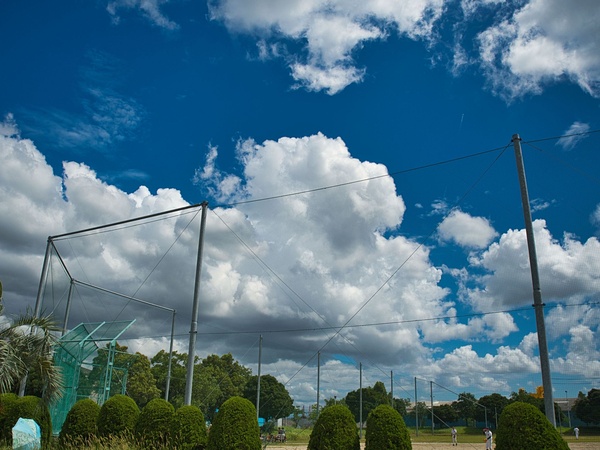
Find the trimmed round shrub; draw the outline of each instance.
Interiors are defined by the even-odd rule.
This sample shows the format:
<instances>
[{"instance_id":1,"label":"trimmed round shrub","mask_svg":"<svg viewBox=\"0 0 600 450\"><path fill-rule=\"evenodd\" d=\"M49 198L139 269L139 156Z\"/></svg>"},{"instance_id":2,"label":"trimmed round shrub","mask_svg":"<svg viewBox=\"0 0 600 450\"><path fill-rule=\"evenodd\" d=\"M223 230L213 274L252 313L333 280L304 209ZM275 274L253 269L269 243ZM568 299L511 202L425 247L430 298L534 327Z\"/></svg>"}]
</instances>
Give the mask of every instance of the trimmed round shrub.
<instances>
[{"instance_id":1,"label":"trimmed round shrub","mask_svg":"<svg viewBox=\"0 0 600 450\"><path fill-rule=\"evenodd\" d=\"M497 450L520 450L525 449L548 450L569 450L568 444L563 439L556 428L551 424L543 413L536 407L530 404L519 402L514 402L505 407L499 418L495 444Z\"/></svg>"},{"instance_id":2,"label":"trimmed round shrub","mask_svg":"<svg viewBox=\"0 0 600 450\"><path fill-rule=\"evenodd\" d=\"M379 450L383 449L390 450L412 450L412 446L408 430L400 413L388 405L380 405L370 412L367 421L367 427L365 437L366 443L365 450Z\"/></svg>"},{"instance_id":3,"label":"trimmed round shrub","mask_svg":"<svg viewBox=\"0 0 600 450\"><path fill-rule=\"evenodd\" d=\"M207 450L261 450L260 433L255 406L248 400L238 396L230 398L221 405L220 409L215 418L208 434Z\"/></svg>"},{"instance_id":4,"label":"trimmed round shrub","mask_svg":"<svg viewBox=\"0 0 600 450\"><path fill-rule=\"evenodd\" d=\"M161 398L155 398L148 402L141 411L135 427L135 435L139 443L147 445L151 443L154 448L167 446L175 412L173 405Z\"/></svg>"},{"instance_id":5,"label":"trimmed round shrub","mask_svg":"<svg viewBox=\"0 0 600 450\"><path fill-rule=\"evenodd\" d=\"M59 435L59 440L62 445L84 445L88 443L97 436L97 422L100 411L100 407L96 402L89 398L85 398L76 402L69 411L64 422Z\"/></svg>"},{"instance_id":6,"label":"trimmed round shrub","mask_svg":"<svg viewBox=\"0 0 600 450\"><path fill-rule=\"evenodd\" d=\"M175 448L182 450L202 450L206 448L208 439L204 417L202 411L197 407L193 405L179 407L175 413L172 430L172 438Z\"/></svg>"},{"instance_id":7,"label":"trimmed round shrub","mask_svg":"<svg viewBox=\"0 0 600 450\"><path fill-rule=\"evenodd\" d=\"M5 444L8 446L12 446L12 428L15 423L11 423L11 419L14 415L12 411L16 407L19 397L13 393L0 394L0 444Z\"/></svg>"},{"instance_id":8,"label":"trimmed round shrub","mask_svg":"<svg viewBox=\"0 0 600 450\"><path fill-rule=\"evenodd\" d=\"M358 431L353 415L345 405L331 405L322 410L315 424L309 439L308 450L327 450L331 449L342 450L360 450L360 445Z\"/></svg>"},{"instance_id":9,"label":"trimmed round shrub","mask_svg":"<svg viewBox=\"0 0 600 450\"><path fill-rule=\"evenodd\" d=\"M99 436L104 437L129 437L133 433L135 425L139 416L140 412L138 407L134 400L127 396L122 394L117 394L106 401L101 407L97 422Z\"/></svg>"},{"instance_id":10,"label":"trimmed round shrub","mask_svg":"<svg viewBox=\"0 0 600 450\"><path fill-rule=\"evenodd\" d=\"M17 422L19 417L33 419L40 426L41 434L41 443L42 449L46 449L50 447L52 434L52 425L51 416L47 405L39 398L35 396L25 396L18 399L15 406L9 414L9 419L11 430L11 442L12 440L12 428Z\"/></svg>"}]
</instances>

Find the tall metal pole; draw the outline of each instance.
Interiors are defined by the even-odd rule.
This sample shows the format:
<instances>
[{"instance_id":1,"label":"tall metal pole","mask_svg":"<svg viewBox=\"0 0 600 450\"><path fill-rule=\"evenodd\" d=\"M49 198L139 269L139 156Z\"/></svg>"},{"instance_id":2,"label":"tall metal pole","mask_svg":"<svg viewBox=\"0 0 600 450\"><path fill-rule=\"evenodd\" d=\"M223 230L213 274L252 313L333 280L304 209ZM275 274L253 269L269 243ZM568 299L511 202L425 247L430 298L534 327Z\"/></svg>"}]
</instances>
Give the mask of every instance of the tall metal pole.
<instances>
[{"instance_id":1,"label":"tall metal pole","mask_svg":"<svg viewBox=\"0 0 600 450\"><path fill-rule=\"evenodd\" d=\"M170 386L172 367L172 361L173 351L174 339L175 317L176 312L174 309L172 312L172 320L171 331L170 344L169 355L167 375L166 381L165 394L165 400L168 401L170 392Z\"/></svg>"},{"instance_id":2,"label":"tall metal pole","mask_svg":"<svg viewBox=\"0 0 600 450\"><path fill-rule=\"evenodd\" d=\"M51 237L48 237L46 249L43 264L36 300L35 308L34 313L37 319L40 315L43 294L45 287L47 276L49 260L51 248Z\"/></svg>"},{"instance_id":3,"label":"tall metal pole","mask_svg":"<svg viewBox=\"0 0 600 450\"><path fill-rule=\"evenodd\" d=\"M259 419L260 415L259 410L260 412L260 402L261 380L261 369L262 347L262 342L263 338L260 334L259 341L259 347L258 362L257 385L256 411L257 413L257 420Z\"/></svg>"},{"instance_id":4,"label":"tall metal pole","mask_svg":"<svg viewBox=\"0 0 600 450\"><path fill-rule=\"evenodd\" d=\"M434 433L434 418L433 399L433 383L434 382L430 381L430 395L431 415L431 422L432 436Z\"/></svg>"},{"instance_id":5,"label":"tall metal pole","mask_svg":"<svg viewBox=\"0 0 600 450\"><path fill-rule=\"evenodd\" d=\"M361 438L362 440L363 421L363 417L362 413L363 411L362 380L362 363L360 363L359 366L359 420L360 424L359 429L360 430L359 434L359 438Z\"/></svg>"},{"instance_id":6,"label":"tall metal pole","mask_svg":"<svg viewBox=\"0 0 600 450\"><path fill-rule=\"evenodd\" d=\"M319 413L320 393L320 352L318 352L317 357L317 400L316 409L317 407L316 414L317 419L319 417Z\"/></svg>"},{"instance_id":7,"label":"tall metal pole","mask_svg":"<svg viewBox=\"0 0 600 450\"><path fill-rule=\"evenodd\" d=\"M394 408L394 402L393 385L394 385L393 380L393 371L390 371L390 387L391 385L390 391L391 401L390 403L392 408Z\"/></svg>"},{"instance_id":8,"label":"tall metal pole","mask_svg":"<svg viewBox=\"0 0 600 450\"><path fill-rule=\"evenodd\" d=\"M514 147L520 186L522 203L525 222L533 290L533 296L537 330L542 380L542 384L544 391L544 397L545 415L552 425L556 426L553 401L553 397L548 350L545 327L544 314L544 304L542 300L538 269L534 235L533 230L531 213L524 166L519 135L515 134L512 138Z\"/></svg>"},{"instance_id":9,"label":"tall metal pole","mask_svg":"<svg viewBox=\"0 0 600 450\"><path fill-rule=\"evenodd\" d=\"M193 380L195 357L195 351L197 332L197 320L199 304L200 284L202 261L203 245L205 230L205 226L208 202L201 203L202 209L200 232L198 246L194 293L189 344L188 360L187 369L184 405L191 405Z\"/></svg>"},{"instance_id":10,"label":"tall metal pole","mask_svg":"<svg viewBox=\"0 0 600 450\"><path fill-rule=\"evenodd\" d=\"M65 313L63 321L63 326L61 334L61 336L63 336L67 333L68 322L70 314L72 299L72 295L74 284L74 280L72 279L71 278L70 282L67 300L66 305Z\"/></svg>"},{"instance_id":11,"label":"tall metal pole","mask_svg":"<svg viewBox=\"0 0 600 450\"><path fill-rule=\"evenodd\" d=\"M417 389L417 377L414 377L414 381L415 401L415 405L414 409L415 413L416 436L418 437L419 434L418 433L419 428L418 425L418 412Z\"/></svg>"}]
</instances>

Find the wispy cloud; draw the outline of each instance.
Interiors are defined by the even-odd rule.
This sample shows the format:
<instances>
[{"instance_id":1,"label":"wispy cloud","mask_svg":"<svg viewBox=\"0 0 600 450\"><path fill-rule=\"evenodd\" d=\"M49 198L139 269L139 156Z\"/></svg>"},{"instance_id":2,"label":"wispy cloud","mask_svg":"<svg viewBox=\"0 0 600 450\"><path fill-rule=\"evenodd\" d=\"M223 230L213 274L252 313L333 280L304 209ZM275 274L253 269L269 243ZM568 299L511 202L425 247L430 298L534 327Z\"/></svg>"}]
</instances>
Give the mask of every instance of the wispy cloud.
<instances>
[{"instance_id":1,"label":"wispy cloud","mask_svg":"<svg viewBox=\"0 0 600 450\"><path fill-rule=\"evenodd\" d=\"M169 0L115 0L108 3L107 10L112 17L115 24L117 24L121 21L121 17L118 13L119 10L127 10L131 9L140 11L152 24L158 27L170 30L174 30L179 28L179 25L175 22L169 19L161 10L162 5L169 3Z\"/></svg>"},{"instance_id":2,"label":"wispy cloud","mask_svg":"<svg viewBox=\"0 0 600 450\"><path fill-rule=\"evenodd\" d=\"M591 130L589 124L576 121L564 132L564 136L559 139L556 144L562 147L565 151L569 151L576 147L578 143L587 137L587 133Z\"/></svg>"},{"instance_id":3,"label":"wispy cloud","mask_svg":"<svg viewBox=\"0 0 600 450\"><path fill-rule=\"evenodd\" d=\"M98 52L89 52L88 57L88 65L81 69L81 113L68 112L58 109L27 110L23 113L28 122L23 126L29 134L34 136L42 133L59 147L70 148L104 150L116 144L127 140L134 135L145 114L143 107L134 99L121 94L118 89L121 79L118 61L106 54Z\"/></svg>"}]
</instances>

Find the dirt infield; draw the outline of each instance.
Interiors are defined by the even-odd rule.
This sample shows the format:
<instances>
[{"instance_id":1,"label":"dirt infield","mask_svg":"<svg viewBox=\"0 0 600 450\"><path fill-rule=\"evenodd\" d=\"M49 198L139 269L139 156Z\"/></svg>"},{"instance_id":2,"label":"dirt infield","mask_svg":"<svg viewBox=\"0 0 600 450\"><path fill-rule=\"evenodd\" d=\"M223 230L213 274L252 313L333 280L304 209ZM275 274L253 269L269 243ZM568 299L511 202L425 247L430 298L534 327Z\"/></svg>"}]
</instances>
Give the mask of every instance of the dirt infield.
<instances>
[{"instance_id":1,"label":"dirt infield","mask_svg":"<svg viewBox=\"0 0 600 450\"><path fill-rule=\"evenodd\" d=\"M464 450L478 449L485 450L485 444L464 443L457 446L452 446L449 442L448 444L442 443L412 443L412 448L416 450L426 450L430 449L441 450L455 450L459 448L466 449ZM587 450L598 449L600 445L598 442L568 442L570 450ZM307 450L307 444L287 444L283 446L279 445L275 446L271 445L267 445L267 450ZM364 449L364 444L362 444L360 448Z\"/></svg>"}]
</instances>

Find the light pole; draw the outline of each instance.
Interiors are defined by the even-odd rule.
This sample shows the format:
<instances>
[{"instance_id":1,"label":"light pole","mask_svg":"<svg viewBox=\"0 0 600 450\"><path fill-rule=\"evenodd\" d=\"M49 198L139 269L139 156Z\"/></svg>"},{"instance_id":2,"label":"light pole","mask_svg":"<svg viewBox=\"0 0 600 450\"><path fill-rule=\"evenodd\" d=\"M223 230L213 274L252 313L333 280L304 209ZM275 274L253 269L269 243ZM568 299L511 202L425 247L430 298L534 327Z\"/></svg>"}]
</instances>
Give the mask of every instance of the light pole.
<instances>
[{"instance_id":1,"label":"light pole","mask_svg":"<svg viewBox=\"0 0 600 450\"><path fill-rule=\"evenodd\" d=\"M572 426L571 421L570 409L568 401L568 397L567 390L565 390L565 396L567 412L568 412L569 428L573 427Z\"/></svg>"}]
</instances>

